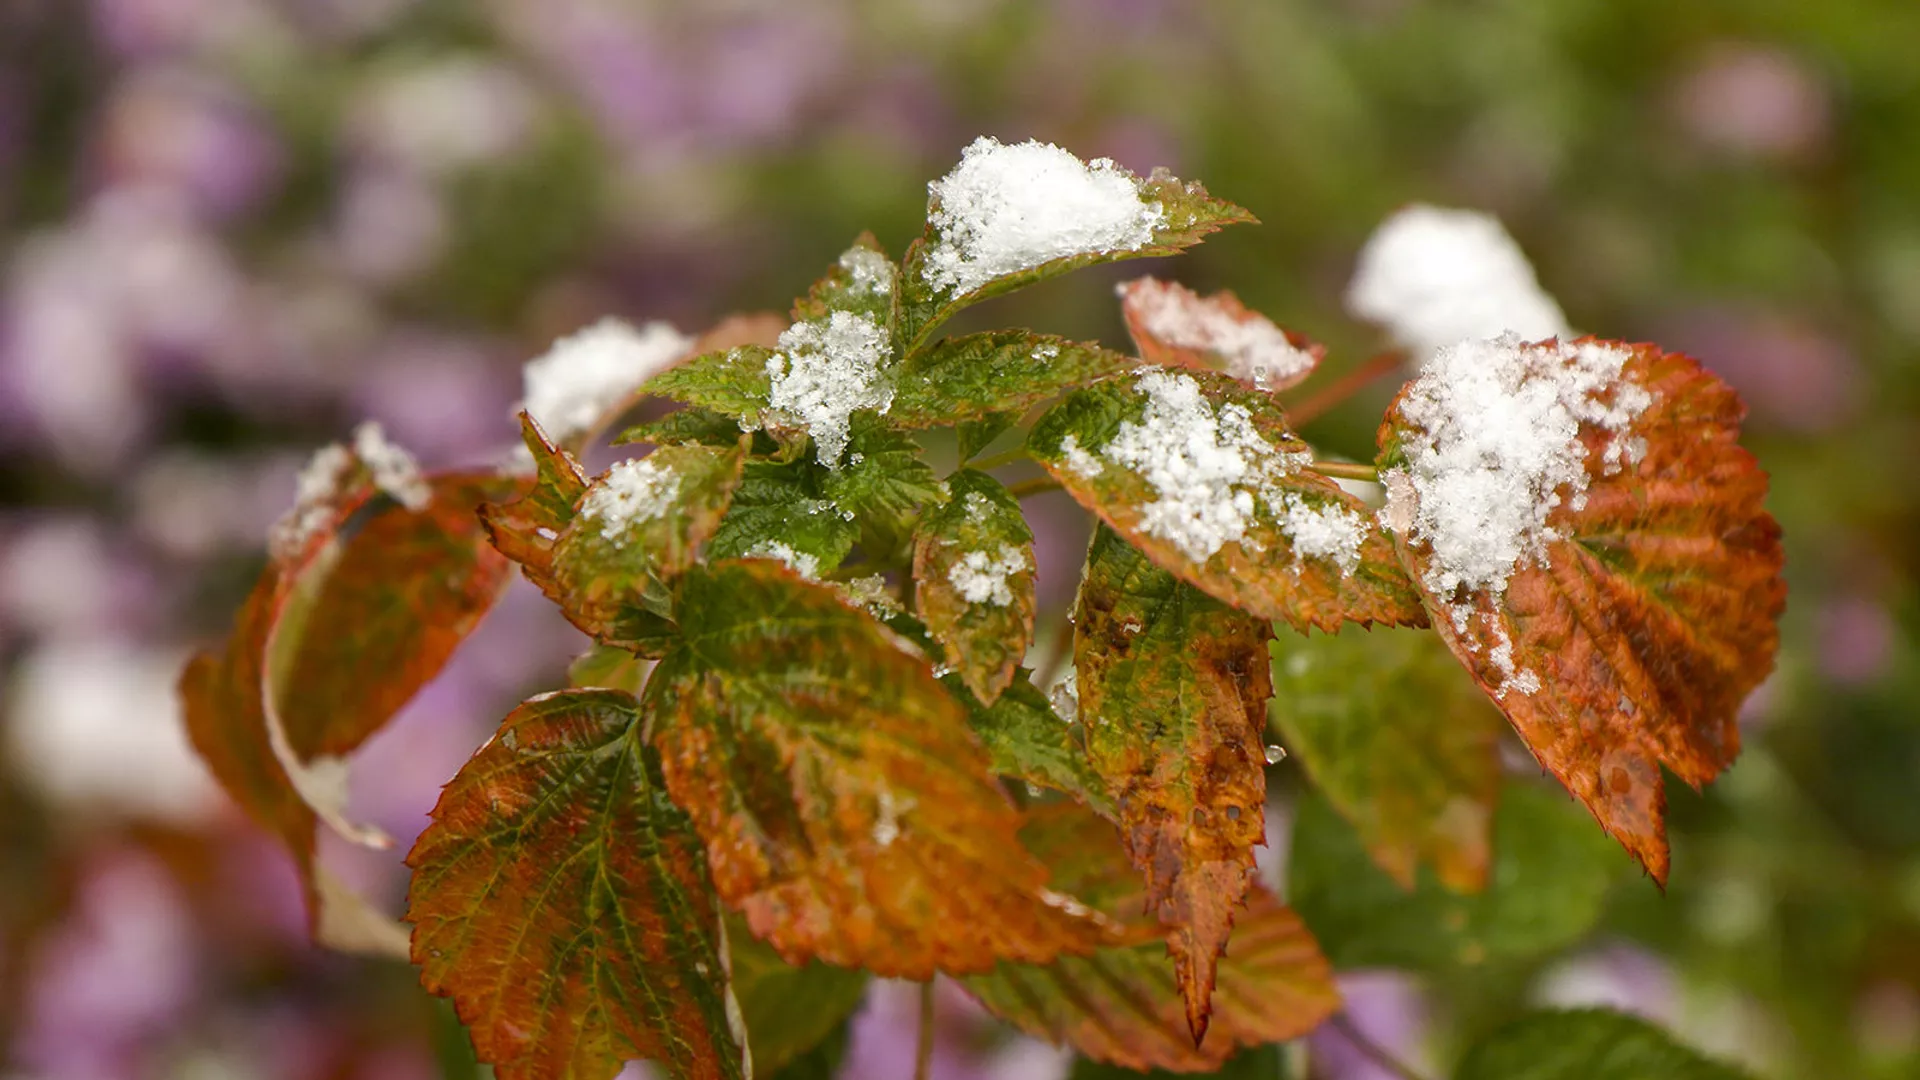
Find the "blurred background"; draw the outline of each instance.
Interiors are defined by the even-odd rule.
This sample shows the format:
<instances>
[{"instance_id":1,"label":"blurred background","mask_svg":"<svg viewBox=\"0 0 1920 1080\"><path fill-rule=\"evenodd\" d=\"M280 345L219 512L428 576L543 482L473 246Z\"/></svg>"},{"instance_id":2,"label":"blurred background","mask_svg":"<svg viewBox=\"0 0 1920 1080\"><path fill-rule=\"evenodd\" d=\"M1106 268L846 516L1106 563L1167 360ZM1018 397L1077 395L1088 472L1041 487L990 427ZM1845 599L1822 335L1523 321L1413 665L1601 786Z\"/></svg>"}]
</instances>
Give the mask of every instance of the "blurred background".
<instances>
[{"instance_id":1,"label":"blurred background","mask_svg":"<svg viewBox=\"0 0 1920 1080\"><path fill-rule=\"evenodd\" d=\"M1338 303L1359 246L1384 214L1413 199L1490 210L1506 220L1578 327L1694 353L1742 391L1788 544L1791 595L1778 671L1748 705L1746 754L1705 794L1672 790L1675 861L1669 892L1625 874L1592 932L1554 955L1464 972L1355 971L1345 978L1356 1023L1439 1076L1466 1027L1532 1003L1612 1002L1771 1077L1920 1077L1920 144L1920 6L1901 0L1758 4L1742 0L1218 0L853 0L799 3L596 0L0 0L0 1062L0 1076L406 1079L473 1075L460 1029L402 965L321 955L307 946L288 862L213 790L179 735L171 683L188 648L223 636L306 454L372 417L431 466L491 460L510 443L520 364L560 334L609 313L697 329L734 310L780 309L866 228L897 254L920 229L926 190L976 134L1043 139L1142 171L1164 163L1261 217L1172 262L1080 274L994 305L989 319L1124 344L1110 286L1145 269L1242 299L1329 346L1337 370L1379 347ZM444 782L521 694L556 685L583 641L518 587L435 684L361 754L357 810L408 845ZM938 1077L1062 1077L1063 1055L995 1031L956 994L942 993ZM910 990L881 985L853 1027L843 1078L907 1076L917 1007ZM1320 445L1369 459L1383 383L1306 432ZM362 887L398 911L405 884L398 857L329 852ZM1065 525L1043 542L1046 595L1063 604L1082 540ZM1319 1077L1386 1076L1332 1045L1314 1057Z\"/></svg>"}]
</instances>

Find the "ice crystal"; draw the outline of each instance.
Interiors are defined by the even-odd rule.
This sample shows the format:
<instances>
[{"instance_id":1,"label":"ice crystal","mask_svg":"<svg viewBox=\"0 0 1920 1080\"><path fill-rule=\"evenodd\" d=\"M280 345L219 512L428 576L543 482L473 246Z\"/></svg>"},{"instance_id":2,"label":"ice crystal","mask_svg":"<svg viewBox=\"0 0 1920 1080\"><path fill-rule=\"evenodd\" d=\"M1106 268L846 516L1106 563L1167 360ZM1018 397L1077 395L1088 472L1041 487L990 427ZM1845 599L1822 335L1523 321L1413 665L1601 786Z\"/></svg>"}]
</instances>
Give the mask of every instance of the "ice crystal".
<instances>
[{"instance_id":1,"label":"ice crystal","mask_svg":"<svg viewBox=\"0 0 1920 1080\"><path fill-rule=\"evenodd\" d=\"M836 468L848 443L850 418L857 410L872 409L884 413L891 407L893 391L883 369L892 355L887 330L865 316L838 310L822 321L796 323L779 337L779 352L769 358L765 368L771 380L769 411L777 422L806 429L812 437L819 462Z\"/></svg>"},{"instance_id":2,"label":"ice crystal","mask_svg":"<svg viewBox=\"0 0 1920 1080\"><path fill-rule=\"evenodd\" d=\"M633 526L658 518L671 508L680 486L680 478L669 468L659 465L650 458L619 462L589 490L581 505L580 516L599 523L601 536L609 540L622 541Z\"/></svg>"}]
</instances>

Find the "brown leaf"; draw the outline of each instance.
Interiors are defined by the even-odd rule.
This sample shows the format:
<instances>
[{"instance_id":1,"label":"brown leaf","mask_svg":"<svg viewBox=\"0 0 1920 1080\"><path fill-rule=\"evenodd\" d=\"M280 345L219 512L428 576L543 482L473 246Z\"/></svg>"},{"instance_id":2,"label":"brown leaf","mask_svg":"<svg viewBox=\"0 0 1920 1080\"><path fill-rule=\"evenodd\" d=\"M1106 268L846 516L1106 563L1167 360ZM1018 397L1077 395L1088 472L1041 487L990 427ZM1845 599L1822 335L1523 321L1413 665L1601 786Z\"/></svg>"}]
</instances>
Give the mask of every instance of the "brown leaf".
<instances>
[{"instance_id":1,"label":"brown leaf","mask_svg":"<svg viewBox=\"0 0 1920 1080\"><path fill-rule=\"evenodd\" d=\"M570 690L541 696L518 707L445 789L407 862L416 872L408 894L413 954L428 991L452 998L480 1056L503 1080L613 1077L628 1058L653 1058L675 1077L734 1080L749 1075L742 1033L730 1019L726 941L701 846L686 816L666 797L656 753L643 742L634 698L613 690Z\"/></svg>"},{"instance_id":2,"label":"brown leaf","mask_svg":"<svg viewBox=\"0 0 1920 1080\"><path fill-rule=\"evenodd\" d=\"M1287 426L1285 414L1272 399L1218 373L1143 369L1136 375L1076 391L1042 417L1029 435L1028 449L1071 495L1163 567L1235 608L1304 630L1313 626L1330 631L1345 621L1424 626L1426 617L1417 593L1366 506L1331 480L1305 467L1313 453ZM1245 472L1224 467L1237 459Z\"/></svg>"},{"instance_id":3,"label":"brown leaf","mask_svg":"<svg viewBox=\"0 0 1920 1080\"><path fill-rule=\"evenodd\" d=\"M1141 943L1103 948L1086 957L1063 957L1047 965L1004 964L989 974L965 978L961 983L990 1011L1033 1035L1072 1046L1081 1056L1138 1070L1212 1072L1240 1048L1293 1039L1310 1031L1340 1006L1330 967L1299 917L1255 883L1219 966L1209 1038L1197 1046L1188 1027L1186 1009L1156 927L1140 925L1141 889L1112 826L1091 813L1065 803L1038 809L1020 839L1054 869L1056 886L1142 932Z\"/></svg>"},{"instance_id":4,"label":"brown leaf","mask_svg":"<svg viewBox=\"0 0 1920 1080\"><path fill-rule=\"evenodd\" d=\"M935 681L925 657L831 587L810 583L771 561L747 560L694 568L681 580L682 637L649 680L644 702L671 791L705 839L718 893L791 963L814 958L907 979L984 970L1001 958L1045 961L1064 951L1086 951L1107 938L1109 923L1082 913L1045 888L1046 870L1017 845L1018 814L994 781L962 707Z\"/></svg>"},{"instance_id":5,"label":"brown leaf","mask_svg":"<svg viewBox=\"0 0 1920 1080\"><path fill-rule=\"evenodd\" d=\"M1325 349L1299 334L1281 329L1264 316L1245 307L1232 292L1224 291L1203 297L1178 284L1143 276L1121 286L1122 310L1128 331L1142 358L1155 365L1225 372L1256 390L1273 394L1290 388L1308 377L1324 356Z\"/></svg>"},{"instance_id":6,"label":"brown leaf","mask_svg":"<svg viewBox=\"0 0 1920 1080\"><path fill-rule=\"evenodd\" d=\"M1405 528L1395 536L1398 550L1436 616L1434 627L1539 758L1662 885L1668 871L1662 764L1696 786L1714 778L1738 753L1738 705L1772 668L1785 592L1778 524L1762 509L1767 479L1736 439L1744 408L1732 390L1690 358L1646 345L1597 344L1628 351L1618 384L1646 391L1651 401L1618 433L1588 422L1579 429L1588 485L1583 500L1567 499L1549 512L1543 557L1521 559L1504 587L1436 596L1426 580L1435 562L1430 540ZM1383 476L1406 467L1406 443L1421 434L1406 420L1404 391L1381 428ZM1388 513L1411 520L1417 493L1400 472ZM1526 347L1534 363L1550 364L1568 348L1546 344Z\"/></svg>"},{"instance_id":7,"label":"brown leaf","mask_svg":"<svg viewBox=\"0 0 1920 1080\"><path fill-rule=\"evenodd\" d=\"M913 565L916 607L928 630L944 651L945 660L980 701L991 705L1011 683L1031 644L1035 611L1035 568L1032 533L1015 498L994 478L978 471L962 470L949 479L950 501L926 514L916 532Z\"/></svg>"},{"instance_id":8,"label":"brown leaf","mask_svg":"<svg viewBox=\"0 0 1920 1080\"><path fill-rule=\"evenodd\" d=\"M1096 529L1080 591L1074 640L1079 699L1090 763L1117 799L1126 851L1146 877L1147 903L1166 927L1193 1039L1197 1044L1207 1029L1216 964L1248 886L1254 846L1264 842L1265 781L1262 737L1270 685L1267 643L1272 634L1266 621L1236 612L1156 566L1104 525Z\"/></svg>"}]
</instances>

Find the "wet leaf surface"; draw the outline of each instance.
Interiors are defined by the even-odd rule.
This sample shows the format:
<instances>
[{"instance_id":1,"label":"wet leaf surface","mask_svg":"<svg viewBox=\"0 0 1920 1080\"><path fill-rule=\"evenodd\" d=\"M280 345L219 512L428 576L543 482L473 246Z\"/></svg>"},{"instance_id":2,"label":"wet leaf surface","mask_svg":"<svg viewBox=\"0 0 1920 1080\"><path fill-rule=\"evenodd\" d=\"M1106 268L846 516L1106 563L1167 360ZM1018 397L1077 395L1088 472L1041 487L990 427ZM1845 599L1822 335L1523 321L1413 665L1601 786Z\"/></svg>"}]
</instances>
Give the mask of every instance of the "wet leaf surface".
<instances>
[{"instance_id":1,"label":"wet leaf surface","mask_svg":"<svg viewBox=\"0 0 1920 1080\"><path fill-rule=\"evenodd\" d=\"M915 536L913 560L917 611L941 649L945 665L958 673L977 699L992 703L1012 681L1032 642L1035 608L1036 567L1032 534L1017 500L994 478L976 470L961 470L950 479L951 499L924 518Z\"/></svg>"}]
</instances>

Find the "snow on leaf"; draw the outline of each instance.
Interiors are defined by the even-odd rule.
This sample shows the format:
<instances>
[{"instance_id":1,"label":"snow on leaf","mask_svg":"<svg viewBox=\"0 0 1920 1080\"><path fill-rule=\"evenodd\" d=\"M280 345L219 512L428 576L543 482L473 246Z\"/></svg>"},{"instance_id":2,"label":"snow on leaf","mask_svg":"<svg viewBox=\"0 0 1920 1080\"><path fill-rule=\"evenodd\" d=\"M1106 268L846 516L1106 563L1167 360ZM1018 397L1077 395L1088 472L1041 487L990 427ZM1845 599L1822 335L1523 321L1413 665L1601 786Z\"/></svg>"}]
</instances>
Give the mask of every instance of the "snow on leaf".
<instances>
[{"instance_id":1,"label":"snow on leaf","mask_svg":"<svg viewBox=\"0 0 1920 1080\"><path fill-rule=\"evenodd\" d=\"M1035 607L1035 567L1032 535L1016 499L996 480L984 473L963 469L949 480L953 498L924 518L914 540L914 570L918 611L950 666L980 700L991 703L1008 686L1032 642Z\"/></svg>"},{"instance_id":2,"label":"snow on leaf","mask_svg":"<svg viewBox=\"0 0 1920 1080\"><path fill-rule=\"evenodd\" d=\"M1342 622L1420 624L1426 620L1417 595L1393 556L1389 539L1370 523L1366 506L1329 479L1304 468L1312 453L1286 426L1285 416L1271 398L1216 373L1142 369L1138 376L1076 391L1043 416L1029 435L1029 451L1080 501L1161 565L1229 604L1296 627L1332 629Z\"/></svg>"},{"instance_id":3,"label":"snow on leaf","mask_svg":"<svg viewBox=\"0 0 1920 1080\"><path fill-rule=\"evenodd\" d=\"M1366 634L1348 626L1335 635L1313 637L1281 636L1273 645L1275 691L1269 716L1318 788L1358 830L1375 862L1405 888L1413 888L1417 865L1431 864L1442 884L1457 891L1476 891L1484 885L1491 856L1489 834L1499 782L1498 737L1501 719L1432 633L1420 630L1377 628Z\"/></svg>"},{"instance_id":4,"label":"snow on leaf","mask_svg":"<svg viewBox=\"0 0 1920 1080\"><path fill-rule=\"evenodd\" d=\"M556 341L546 353L528 362L524 370L524 398L518 408L530 414L557 444L578 450L587 437L620 412L646 380L690 354L697 343L664 322L651 322L638 329L623 320L609 317Z\"/></svg>"},{"instance_id":5,"label":"snow on leaf","mask_svg":"<svg viewBox=\"0 0 1920 1080\"><path fill-rule=\"evenodd\" d=\"M837 468L848 441L850 421L857 411L887 412L895 396L886 369L892 360L892 348L886 326L870 317L838 309L821 321L797 322L779 339L779 350L765 360L769 386L765 424L803 429L812 437L820 463Z\"/></svg>"},{"instance_id":6,"label":"snow on leaf","mask_svg":"<svg viewBox=\"0 0 1920 1080\"><path fill-rule=\"evenodd\" d=\"M1080 718L1091 764L1117 802L1127 854L1146 877L1148 907L1166 927L1194 1041L1206 1032L1216 964L1248 886L1254 846L1264 842L1263 734L1269 693L1268 622L1234 611L1158 567L1106 526L1096 527L1077 604L1074 640Z\"/></svg>"},{"instance_id":7,"label":"snow on leaf","mask_svg":"<svg viewBox=\"0 0 1920 1080\"><path fill-rule=\"evenodd\" d=\"M1242 1047L1291 1039L1310 1031L1340 1006L1330 967L1299 918L1256 883L1220 963L1209 1037L1197 1047L1187 1026L1185 1009L1157 927L1139 922L1143 896L1112 825L1080 807L1063 804L1037 809L1020 839L1055 869L1057 888L1117 920L1132 923L1135 942L1101 949L1085 957L1063 957L1047 965L1003 964L992 973L965 978L960 983L992 1013L1034 1035L1068 1045L1088 1058L1129 1068L1212 1072Z\"/></svg>"},{"instance_id":8,"label":"snow on leaf","mask_svg":"<svg viewBox=\"0 0 1920 1080\"><path fill-rule=\"evenodd\" d=\"M1429 371L1458 372L1461 386L1440 386L1424 375L1397 398L1380 431L1398 554L1420 585L1442 638L1510 720L1539 759L1660 882L1667 869L1661 765L1695 786L1713 779L1738 753L1737 708L1772 667L1785 591L1778 526L1762 508L1767 479L1736 439L1744 408L1731 390L1689 358L1647 346L1592 342L1527 346L1508 341L1444 352ZM1459 370L1465 356L1486 356L1490 371Z\"/></svg>"},{"instance_id":9,"label":"snow on leaf","mask_svg":"<svg viewBox=\"0 0 1920 1080\"><path fill-rule=\"evenodd\" d=\"M799 557L812 558L816 574L836 570L859 539L859 527L827 496L823 486L827 472L807 461L777 462L749 460L727 513L708 542L705 556L710 560L753 557L779 544Z\"/></svg>"},{"instance_id":10,"label":"snow on leaf","mask_svg":"<svg viewBox=\"0 0 1920 1080\"><path fill-rule=\"evenodd\" d=\"M1128 331L1142 358L1156 365L1221 370L1258 390L1272 393L1291 388L1311 374L1324 355L1324 349L1276 326L1265 317L1246 308L1230 291L1203 297L1178 284L1142 277L1122 285L1119 290Z\"/></svg>"},{"instance_id":11,"label":"snow on leaf","mask_svg":"<svg viewBox=\"0 0 1920 1080\"><path fill-rule=\"evenodd\" d=\"M415 871L409 895L413 958L429 991L452 998L480 1056L504 1080L611 1077L630 1058L650 1058L679 1078L741 1078L751 1075L729 983L726 939L699 838L685 815L666 795L657 754L643 742L634 698L613 690L569 690L543 696L518 707L446 787L407 862Z\"/></svg>"},{"instance_id":12,"label":"snow on leaf","mask_svg":"<svg viewBox=\"0 0 1920 1080\"><path fill-rule=\"evenodd\" d=\"M1004 330L948 338L908 356L897 369L893 407L887 419L896 426L912 428L934 427L1018 412L1051 399L1068 390L1130 372L1139 362L1113 350L1023 330Z\"/></svg>"},{"instance_id":13,"label":"snow on leaf","mask_svg":"<svg viewBox=\"0 0 1920 1080\"><path fill-rule=\"evenodd\" d=\"M720 895L791 963L811 958L909 979L984 970L1003 957L1043 962L1062 952L1084 952L1109 938L1108 921L1045 903L1046 870L1017 845L1018 814L994 782L961 705L936 682L923 658L865 611L769 562L742 561L696 568L682 580L682 639L654 672L643 702L671 791L705 840Z\"/></svg>"},{"instance_id":14,"label":"snow on leaf","mask_svg":"<svg viewBox=\"0 0 1920 1080\"><path fill-rule=\"evenodd\" d=\"M1480 212L1442 209L1418 204L1399 210L1378 228L1364 247L1346 297L1347 308L1354 316L1385 326L1393 338L1420 360L1461 341L1491 339L1510 332L1525 340L1572 337L1559 305L1539 287L1530 263L1497 219Z\"/></svg>"},{"instance_id":15,"label":"snow on leaf","mask_svg":"<svg viewBox=\"0 0 1920 1080\"><path fill-rule=\"evenodd\" d=\"M850 313L883 327L891 326L895 287L898 271L871 234L860 235L823 278L813 284L808 296L795 303L793 318L796 323L825 320L837 311Z\"/></svg>"},{"instance_id":16,"label":"snow on leaf","mask_svg":"<svg viewBox=\"0 0 1920 1080\"><path fill-rule=\"evenodd\" d=\"M278 837L295 859L317 941L342 948L387 950L402 936L362 900L326 877L316 858L316 828L323 822L350 839L378 844L384 835L345 819L346 756L376 732L433 676L497 597L509 566L486 548L473 513L476 503L507 483L494 478L457 475L422 478L429 500L418 510L376 502L375 470L349 451L322 451L319 468L302 475L297 505L276 533L273 555L240 613L224 651L195 655L183 673L180 690L189 738L220 784L248 814ZM355 516L365 518L351 534L341 527Z\"/></svg>"},{"instance_id":17,"label":"snow on leaf","mask_svg":"<svg viewBox=\"0 0 1920 1080\"><path fill-rule=\"evenodd\" d=\"M927 233L907 250L901 285L901 337L911 352L934 328L964 306L1084 266L1121 259L1175 254L1224 226L1254 220L1244 209L1211 197L1199 183L1179 181L1159 169L1143 181L1105 158L1085 163L1061 148L1035 141L1009 146L983 136L965 149L961 163L945 177L930 184Z\"/></svg>"}]
</instances>

